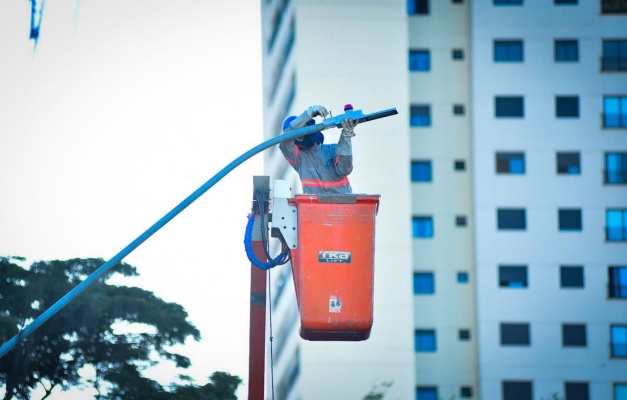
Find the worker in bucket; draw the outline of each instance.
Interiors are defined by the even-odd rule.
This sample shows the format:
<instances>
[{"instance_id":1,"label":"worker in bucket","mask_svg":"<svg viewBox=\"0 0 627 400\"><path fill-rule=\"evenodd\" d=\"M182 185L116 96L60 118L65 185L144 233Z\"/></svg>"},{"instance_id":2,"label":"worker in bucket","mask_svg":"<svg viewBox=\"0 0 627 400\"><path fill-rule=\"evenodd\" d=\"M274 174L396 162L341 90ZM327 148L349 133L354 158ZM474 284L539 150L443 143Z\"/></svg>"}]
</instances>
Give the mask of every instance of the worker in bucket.
<instances>
[{"instance_id":1,"label":"worker in bucket","mask_svg":"<svg viewBox=\"0 0 627 400\"><path fill-rule=\"evenodd\" d=\"M348 194L353 192L347 176L352 172L353 166L352 147L351 138L355 136L354 128L358 123L349 117L342 121L342 130L338 144L324 144L324 135L320 132L313 133L282 142L279 147L285 158L299 175L302 185L304 194ZM323 118L329 114L326 107L315 105L310 107L299 116L291 116L285 119L283 126L284 133L315 124L314 117L319 116Z\"/></svg>"}]
</instances>

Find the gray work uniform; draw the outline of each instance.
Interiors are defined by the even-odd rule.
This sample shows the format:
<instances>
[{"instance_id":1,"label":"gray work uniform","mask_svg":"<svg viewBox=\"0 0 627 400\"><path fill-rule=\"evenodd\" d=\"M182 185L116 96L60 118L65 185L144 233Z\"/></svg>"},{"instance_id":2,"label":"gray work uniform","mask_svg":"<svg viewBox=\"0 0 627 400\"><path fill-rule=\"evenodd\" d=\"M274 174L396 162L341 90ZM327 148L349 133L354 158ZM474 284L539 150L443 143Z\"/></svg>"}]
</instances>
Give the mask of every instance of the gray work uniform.
<instances>
[{"instance_id":1,"label":"gray work uniform","mask_svg":"<svg viewBox=\"0 0 627 400\"><path fill-rule=\"evenodd\" d=\"M351 194L352 190L348 177L353 168L353 155L339 155L347 153L340 150L351 146L350 139L341 136L338 144L320 144L310 149L305 150L297 147L294 140L288 140L280 143L279 147L285 158L299 175L305 194Z\"/></svg>"}]
</instances>

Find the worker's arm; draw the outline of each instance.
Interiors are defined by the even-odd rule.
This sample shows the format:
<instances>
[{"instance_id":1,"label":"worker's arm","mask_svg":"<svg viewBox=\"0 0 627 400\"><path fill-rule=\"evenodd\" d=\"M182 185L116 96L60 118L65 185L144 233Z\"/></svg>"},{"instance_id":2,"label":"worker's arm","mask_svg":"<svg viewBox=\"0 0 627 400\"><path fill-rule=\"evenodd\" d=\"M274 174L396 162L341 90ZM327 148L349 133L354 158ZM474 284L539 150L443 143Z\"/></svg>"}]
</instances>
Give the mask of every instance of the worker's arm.
<instances>
[{"instance_id":1,"label":"worker's arm","mask_svg":"<svg viewBox=\"0 0 627 400\"><path fill-rule=\"evenodd\" d=\"M342 129L339 141L336 150L336 155L335 166L337 174L344 176L350 174L353 168L352 145L351 138L355 136L354 127L358 124L350 117L342 121Z\"/></svg>"}]
</instances>

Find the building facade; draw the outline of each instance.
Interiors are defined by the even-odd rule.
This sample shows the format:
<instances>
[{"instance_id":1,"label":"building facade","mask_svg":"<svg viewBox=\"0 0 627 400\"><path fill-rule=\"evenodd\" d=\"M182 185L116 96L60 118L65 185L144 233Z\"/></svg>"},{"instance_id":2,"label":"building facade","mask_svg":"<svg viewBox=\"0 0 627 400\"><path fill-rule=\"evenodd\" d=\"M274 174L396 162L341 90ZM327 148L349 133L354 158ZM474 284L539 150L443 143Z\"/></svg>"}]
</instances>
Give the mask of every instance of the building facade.
<instances>
[{"instance_id":1,"label":"building facade","mask_svg":"<svg viewBox=\"0 0 627 400\"><path fill-rule=\"evenodd\" d=\"M627 6L624 1L424 0L262 0L263 104L265 138L280 134L284 118L319 103L339 115L346 102L367 113L396 106L400 115L358 126L353 140L355 171L349 176L355 192L382 195L376 230L374 327L369 341L355 343L303 341L298 335L299 320L290 268L283 266L272 271L273 358L274 393L277 399L360 399L379 390L389 399L548 399L555 395L568 399L627 399ZM301 190L297 176L276 148L265 153L265 172L274 179L287 179L296 194ZM326 142L337 141L338 132L324 131Z\"/></svg>"}]
</instances>

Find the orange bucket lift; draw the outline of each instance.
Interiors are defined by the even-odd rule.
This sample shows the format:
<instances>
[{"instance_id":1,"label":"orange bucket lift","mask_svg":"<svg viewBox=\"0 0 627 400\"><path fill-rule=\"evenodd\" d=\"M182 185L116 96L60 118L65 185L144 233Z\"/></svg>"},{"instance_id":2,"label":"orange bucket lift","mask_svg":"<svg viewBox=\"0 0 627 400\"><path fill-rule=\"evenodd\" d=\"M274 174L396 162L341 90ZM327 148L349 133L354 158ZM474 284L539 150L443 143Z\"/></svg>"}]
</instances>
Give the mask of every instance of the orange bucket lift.
<instances>
[{"instance_id":1,"label":"orange bucket lift","mask_svg":"<svg viewBox=\"0 0 627 400\"><path fill-rule=\"evenodd\" d=\"M287 210L283 213L282 206L275 197L273 216L273 226L281 230L291 248L292 268L297 300L301 321L300 335L303 339L315 341L361 341L369 338L373 322L374 251L375 241L375 220L378 210L380 195L300 195L287 199ZM296 222L285 222L290 215L296 215ZM295 231L296 237L287 237Z\"/></svg>"}]
</instances>

